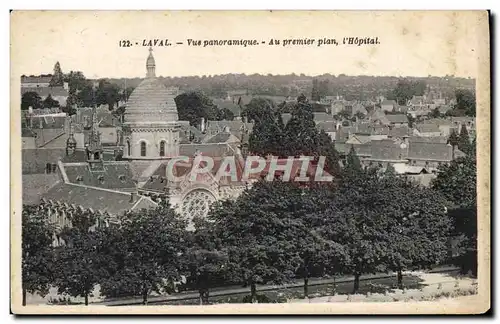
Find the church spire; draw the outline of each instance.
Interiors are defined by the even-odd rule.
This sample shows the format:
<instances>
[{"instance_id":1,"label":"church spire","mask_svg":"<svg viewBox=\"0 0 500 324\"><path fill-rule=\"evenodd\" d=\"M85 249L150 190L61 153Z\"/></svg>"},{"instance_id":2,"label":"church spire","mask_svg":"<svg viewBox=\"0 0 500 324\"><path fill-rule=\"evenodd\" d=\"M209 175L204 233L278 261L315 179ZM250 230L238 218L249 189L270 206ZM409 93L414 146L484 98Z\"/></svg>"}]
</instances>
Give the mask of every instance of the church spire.
<instances>
[{"instance_id":1,"label":"church spire","mask_svg":"<svg viewBox=\"0 0 500 324\"><path fill-rule=\"evenodd\" d=\"M148 78L152 78L156 77L155 72L155 61L152 52L153 50L151 46L149 49L149 55L147 59L146 65L147 71L147 76Z\"/></svg>"}]
</instances>

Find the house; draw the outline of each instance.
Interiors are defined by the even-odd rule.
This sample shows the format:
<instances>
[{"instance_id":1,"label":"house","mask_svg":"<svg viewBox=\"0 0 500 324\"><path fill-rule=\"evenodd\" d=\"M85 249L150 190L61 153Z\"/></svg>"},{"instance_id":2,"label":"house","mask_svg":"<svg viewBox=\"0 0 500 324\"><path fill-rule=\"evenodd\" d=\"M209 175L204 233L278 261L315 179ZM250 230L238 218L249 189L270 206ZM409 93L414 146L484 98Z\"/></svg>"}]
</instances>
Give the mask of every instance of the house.
<instances>
[{"instance_id":1,"label":"house","mask_svg":"<svg viewBox=\"0 0 500 324\"><path fill-rule=\"evenodd\" d=\"M465 117L451 117L451 121L450 119L452 125L457 128L458 132L460 132L462 125L465 125L470 134L476 131L475 118L473 117L463 116Z\"/></svg>"},{"instance_id":2,"label":"house","mask_svg":"<svg viewBox=\"0 0 500 324\"><path fill-rule=\"evenodd\" d=\"M394 163L393 166L396 174L403 175L407 178L411 179L424 186L428 188L431 184L432 179L436 178L437 175L431 171L427 170L425 167L408 165L407 163Z\"/></svg>"},{"instance_id":3,"label":"house","mask_svg":"<svg viewBox=\"0 0 500 324\"><path fill-rule=\"evenodd\" d=\"M434 119L429 119L424 121L423 123L426 124L433 124L437 125L441 133L441 136L445 136L448 137L451 133L453 129L454 131L458 133L459 126L457 126L453 125L450 119L436 118L432 118Z\"/></svg>"},{"instance_id":4,"label":"house","mask_svg":"<svg viewBox=\"0 0 500 324\"><path fill-rule=\"evenodd\" d=\"M371 140L370 135L368 134L351 134L345 143L347 144L356 145L365 144L370 142Z\"/></svg>"},{"instance_id":5,"label":"house","mask_svg":"<svg viewBox=\"0 0 500 324\"><path fill-rule=\"evenodd\" d=\"M27 92L36 92L40 96L41 100L45 100L49 95L55 100L58 101L60 106L66 106L66 102L69 95L69 88L68 83L65 82L63 86L57 86L51 87L47 85L45 87L45 82L41 83L31 83L27 86L21 85L21 95L23 95Z\"/></svg>"},{"instance_id":6,"label":"house","mask_svg":"<svg viewBox=\"0 0 500 324\"><path fill-rule=\"evenodd\" d=\"M432 171L436 171L439 166L450 163L453 159L464 156L466 155L456 148L453 148L452 145L444 143L415 142L414 142L410 142L408 152L408 164L412 166L420 166Z\"/></svg>"},{"instance_id":7,"label":"house","mask_svg":"<svg viewBox=\"0 0 500 324\"><path fill-rule=\"evenodd\" d=\"M320 131L322 130L326 132L330 137L333 140L337 139L336 138L336 134L337 128L341 125L337 122L333 121L327 121L323 122L319 122L317 125L317 127Z\"/></svg>"},{"instance_id":8,"label":"house","mask_svg":"<svg viewBox=\"0 0 500 324\"><path fill-rule=\"evenodd\" d=\"M45 88L50 86L51 78L52 80L52 75L31 76L27 76L23 75L22 77L21 75L21 87L24 88Z\"/></svg>"},{"instance_id":9,"label":"house","mask_svg":"<svg viewBox=\"0 0 500 324\"><path fill-rule=\"evenodd\" d=\"M408 139L410 135L410 129L407 127L409 126L403 126L399 127L394 127L389 129L388 139L389 138L395 140L404 141Z\"/></svg>"},{"instance_id":10,"label":"house","mask_svg":"<svg viewBox=\"0 0 500 324\"><path fill-rule=\"evenodd\" d=\"M438 126L435 124L429 123L431 124L425 123L424 124L420 124L416 125L413 131L413 132L415 136L428 137L437 137L441 136L441 132Z\"/></svg>"},{"instance_id":11,"label":"house","mask_svg":"<svg viewBox=\"0 0 500 324\"><path fill-rule=\"evenodd\" d=\"M407 103L407 107L408 105L411 109L412 110L429 109L429 105L426 102L426 97L424 96L413 96Z\"/></svg>"},{"instance_id":12,"label":"house","mask_svg":"<svg viewBox=\"0 0 500 324\"><path fill-rule=\"evenodd\" d=\"M366 159L366 166L372 166L377 165L382 168L386 168L389 164L398 163L405 163L408 152L408 147L406 144L396 143L391 140L387 139L385 140L379 140L371 142L371 153L370 157Z\"/></svg>"},{"instance_id":13,"label":"house","mask_svg":"<svg viewBox=\"0 0 500 324\"><path fill-rule=\"evenodd\" d=\"M343 102L341 101L336 101L332 104L331 108L331 112L332 116L336 115L343 111L345 108L345 106Z\"/></svg>"},{"instance_id":14,"label":"house","mask_svg":"<svg viewBox=\"0 0 500 324\"><path fill-rule=\"evenodd\" d=\"M384 111L389 111L391 112L395 110L397 106L398 106L396 101L394 100L385 100L381 102L381 110Z\"/></svg>"},{"instance_id":15,"label":"house","mask_svg":"<svg viewBox=\"0 0 500 324\"><path fill-rule=\"evenodd\" d=\"M212 136L207 137L202 140L203 143L210 144L226 143L229 144L240 143L240 139L234 135L229 132L221 132L223 133L218 133Z\"/></svg>"},{"instance_id":16,"label":"house","mask_svg":"<svg viewBox=\"0 0 500 324\"><path fill-rule=\"evenodd\" d=\"M388 114L384 117L389 121L389 125L395 127L409 126L408 125L408 118L406 114Z\"/></svg>"},{"instance_id":17,"label":"house","mask_svg":"<svg viewBox=\"0 0 500 324\"><path fill-rule=\"evenodd\" d=\"M367 113L368 113L365 107L360 103L356 103L352 105L351 117L352 116L354 116L359 113L364 115L366 118Z\"/></svg>"}]
</instances>

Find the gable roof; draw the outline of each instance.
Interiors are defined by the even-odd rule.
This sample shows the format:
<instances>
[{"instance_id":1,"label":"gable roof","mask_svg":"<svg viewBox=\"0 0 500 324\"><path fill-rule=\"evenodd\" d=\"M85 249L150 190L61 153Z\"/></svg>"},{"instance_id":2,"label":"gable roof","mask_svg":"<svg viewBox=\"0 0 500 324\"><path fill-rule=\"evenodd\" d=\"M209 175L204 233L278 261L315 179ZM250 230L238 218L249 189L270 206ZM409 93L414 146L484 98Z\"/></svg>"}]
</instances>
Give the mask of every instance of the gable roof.
<instances>
[{"instance_id":1,"label":"gable roof","mask_svg":"<svg viewBox=\"0 0 500 324\"><path fill-rule=\"evenodd\" d=\"M407 115L403 114L388 114L384 116L388 119L387 120L392 124L397 123L408 123L408 119Z\"/></svg>"},{"instance_id":2,"label":"gable roof","mask_svg":"<svg viewBox=\"0 0 500 324\"><path fill-rule=\"evenodd\" d=\"M115 161L111 162L104 162L104 171L91 171L88 163L85 162L81 163L67 163L62 165L70 183L78 184L95 187L110 189L135 189L136 186L133 180L133 175L128 163L129 162L120 162Z\"/></svg>"},{"instance_id":3,"label":"gable roof","mask_svg":"<svg viewBox=\"0 0 500 324\"><path fill-rule=\"evenodd\" d=\"M434 143L414 142L410 142L409 144L408 159L423 160L444 161L448 162L452 160L452 146L444 143Z\"/></svg>"},{"instance_id":4,"label":"gable roof","mask_svg":"<svg viewBox=\"0 0 500 324\"><path fill-rule=\"evenodd\" d=\"M69 204L73 204L77 206L81 206L86 209L91 208L95 211L107 212L112 215L121 215L128 211L132 210L138 203L138 201L146 198L135 194L135 199L131 200L132 195L133 194L110 190L73 184L59 183L43 194L42 199L65 202ZM158 205L149 199L148 199L140 206L145 207L154 208Z\"/></svg>"},{"instance_id":5,"label":"gable roof","mask_svg":"<svg viewBox=\"0 0 500 324\"><path fill-rule=\"evenodd\" d=\"M440 130L439 127L435 124L418 124L417 126L416 124L416 129L421 133L434 133L438 132L439 134Z\"/></svg>"}]
</instances>

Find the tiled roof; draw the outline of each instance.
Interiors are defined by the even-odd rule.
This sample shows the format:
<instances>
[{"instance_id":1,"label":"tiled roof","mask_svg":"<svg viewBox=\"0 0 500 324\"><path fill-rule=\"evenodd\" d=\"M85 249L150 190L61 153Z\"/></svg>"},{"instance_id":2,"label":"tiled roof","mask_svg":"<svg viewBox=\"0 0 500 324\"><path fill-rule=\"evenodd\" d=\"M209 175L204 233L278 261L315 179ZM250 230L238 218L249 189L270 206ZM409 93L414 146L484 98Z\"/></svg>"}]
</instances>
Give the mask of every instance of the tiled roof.
<instances>
[{"instance_id":1,"label":"tiled roof","mask_svg":"<svg viewBox=\"0 0 500 324\"><path fill-rule=\"evenodd\" d=\"M473 117L469 117L466 116L462 117L451 117L451 122L454 123L458 123L462 124L465 123L467 124L469 122L473 123L475 122L475 118Z\"/></svg>"},{"instance_id":2,"label":"tiled roof","mask_svg":"<svg viewBox=\"0 0 500 324\"><path fill-rule=\"evenodd\" d=\"M409 145L408 159L424 160L443 161L452 161L452 146L444 143L431 143L415 142L411 142Z\"/></svg>"},{"instance_id":3,"label":"tiled roof","mask_svg":"<svg viewBox=\"0 0 500 324\"><path fill-rule=\"evenodd\" d=\"M220 132L222 133L217 133L217 134L211 137L204 141L204 143L210 144L211 143L222 143L235 142L239 141L233 134L224 132Z\"/></svg>"},{"instance_id":4,"label":"tiled roof","mask_svg":"<svg viewBox=\"0 0 500 324\"><path fill-rule=\"evenodd\" d=\"M334 120L333 116L325 112L314 112L314 120L317 124L319 122L334 121Z\"/></svg>"},{"instance_id":5,"label":"tiled roof","mask_svg":"<svg viewBox=\"0 0 500 324\"><path fill-rule=\"evenodd\" d=\"M207 144L180 144L179 155L182 156L193 156L198 150L201 154L205 154L211 156L221 156L231 151L230 147L225 143L216 143L214 144L211 143Z\"/></svg>"},{"instance_id":6,"label":"tiled roof","mask_svg":"<svg viewBox=\"0 0 500 324\"><path fill-rule=\"evenodd\" d=\"M244 123L244 122L240 120L226 121L228 120L217 121L213 121L209 120L207 124L207 131L218 132L222 132L228 126L230 131L237 131L239 132L243 126L247 128L250 132L253 128L253 124L251 123Z\"/></svg>"},{"instance_id":7,"label":"tiled roof","mask_svg":"<svg viewBox=\"0 0 500 324\"><path fill-rule=\"evenodd\" d=\"M389 133L389 129L387 126L379 125L374 125L371 130L371 135L388 135Z\"/></svg>"},{"instance_id":8,"label":"tiled roof","mask_svg":"<svg viewBox=\"0 0 500 324\"><path fill-rule=\"evenodd\" d=\"M393 128L389 130L389 134L387 134L391 137L409 137L410 133L410 129L406 126L402 126L400 127L393 127Z\"/></svg>"},{"instance_id":9,"label":"tiled roof","mask_svg":"<svg viewBox=\"0 0 500 324\"><path fill-rule=\"evenodd\" d=\"M60 178L58 174L50 173L52 174L22 174L22 204L32 204L34 205L39 203L41 196L60 181Z\"/></svg>"},{"instance_id":10,"label":"tiled roof","mask_svg":"<svg viewBox=\"0 0 500 324\"><path fill-rule=\"evenodd\" d=\"M347 154L351 149L353 146L356 153L356 155L361 156L367 157L371 156L371 142L368 143L362 144L355 145L357 144L346 144L345 147L345 153Z\"/></svg>"},{"instance_id":11,"label":"tiled roof","mask_svg":"<svg viewBox=\"0 0 500 324\"><path fill-rule=\"evenodd\" d=\"M61 86L57 87L22 87L21 90L21 95L27 92L37 92L40 97L44 98L48 96L50 94L53 98L57 100L55 97L65 97L69 96L69 92Z\"/></svg>"},{"instance_id":12,"label":"tiled roof","mask_svg":"<svg viewBox=\"0 0 500 324\"><path fill-rule=\"evenodd\" d=\"M73 163L63 164L65 172L70 183L78 184L109 189L134 189L136 186L133 180L132 172L129 166L128 162L117 162L104 162L104 171L91 171L88 163L84 162L75 164Z\"/></svg>"},{"instance_id":13,"label":"tiled roof","mask_svg":"<svg viewBox=\"0 0 500 324\"><path fill-rule=\"evenodd\" d=\"M22 76L21 79L21 83L50 83L52 76Z\"/></svg>"},{"instance_id":14,"label":"tiled roof","mask_svg":"<svg viewBox=\"0 0 500 324\"><path fill-rule=\"evenodd\" d=\"M327 121L325 122L319 122L317 125L317 126L319 130L323 130L328 133L331 132L335 132L336 130L336 128L337 122L333 121Z\"/></svg>"},{"instance_id":15,"label":"tiled roof","mask_svg":"<svg viewBox=\"0 0 500 324\"><path fill-rule=\"evenodd\" d=\"M48 192L43 195L43 199L63 202L80 206L86 209L91 208L95 211L107 212L112 215L121 215L128 211L133 210L136 205L143 207L155 208L158 205L148 198L136 195L134 200L131 202L131 194L127 193L103 189L70 184L60 183L51 188ZM144 203L139 201L144 199L146 200Z\"/></svg>"},{"instance_id":16,"label":"tiled roof","mask_svg":"<svg viewBox=\"0 0 500 324\"><path fill-rule=\"evenodd\" d=\"M371 142L371 159L376 160L392 161L399 160L406 158L408 151L406 146L401 147L401 145L396 143L391 140L379 140Z\"/></svg>"},{"instance_id":17,"label":"tiled roof","mask_svg":"<svg viewBox=\"0 0 500 324\"><path fill-rule=\"evenodd\" d=\"M57 148L55 149L23 149L21 154L22 158L22 174L41 174L45 173L46 163L55 164L62 158L66 155L65 148Z\"/></svg>"},{"instance_id":18,"label":"tiled roof","mask_svg":"<svg viewBox=\"0 0 500 324\"><path fill-rule=\"evenodd\" d=\"M396 101L394 100L386 100L382 101L381 105L396 105Z\"/></svg>"},{"instance_id":19,"label":"tiled roof","mask_svg":"<svg viewBox=\"0 0 500 324\"><path fill-rule=\"evenodd\" d=\"M446 144L448 140L448 137L440 136L427 137L417 136L410 136L409 138L409 142L432 143L444 143Z\"/></svg>"},{"instance_id":20,"label":"tiled roof","mask_svg":"<svg viewBox=\"0 0 500 324\"><path fill-rule=\"evenodd\" d=\"M421 133L431 133L440 132L439 127L435 124L418 124L417 126L416 124L416 129Z\"/></svg>"},{"instance_id":21,"label":"tiled roof","mask_svg":"<svg viewBox=\"0 0 500 324\"><path fill-rule=\"evenodd\" d=\"M403 114L387 114L385 117L388 119L391 124L396 123L408 123L408 119L407 115Z\"/></svg>"}]
</instances>

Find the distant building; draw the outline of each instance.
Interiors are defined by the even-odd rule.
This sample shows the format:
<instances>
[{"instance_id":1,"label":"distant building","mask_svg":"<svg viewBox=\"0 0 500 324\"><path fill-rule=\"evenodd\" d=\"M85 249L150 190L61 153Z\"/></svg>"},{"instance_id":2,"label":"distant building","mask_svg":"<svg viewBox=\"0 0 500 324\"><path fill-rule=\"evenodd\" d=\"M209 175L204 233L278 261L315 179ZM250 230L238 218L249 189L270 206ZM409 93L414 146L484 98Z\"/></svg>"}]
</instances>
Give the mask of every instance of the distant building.
<instances>
[{"instance_id":1,"label":"distant building","mask_svg":"<svg viewBox=\"0 0 500 324\"><path fill-rule=\"evenodd\" d=\"M380 105L381 105L381 110L384 111L389 111L391 112L395 110L397 106L397 102L394 100L386 100L382 101Z\"/></svg>"}]
</instances>

